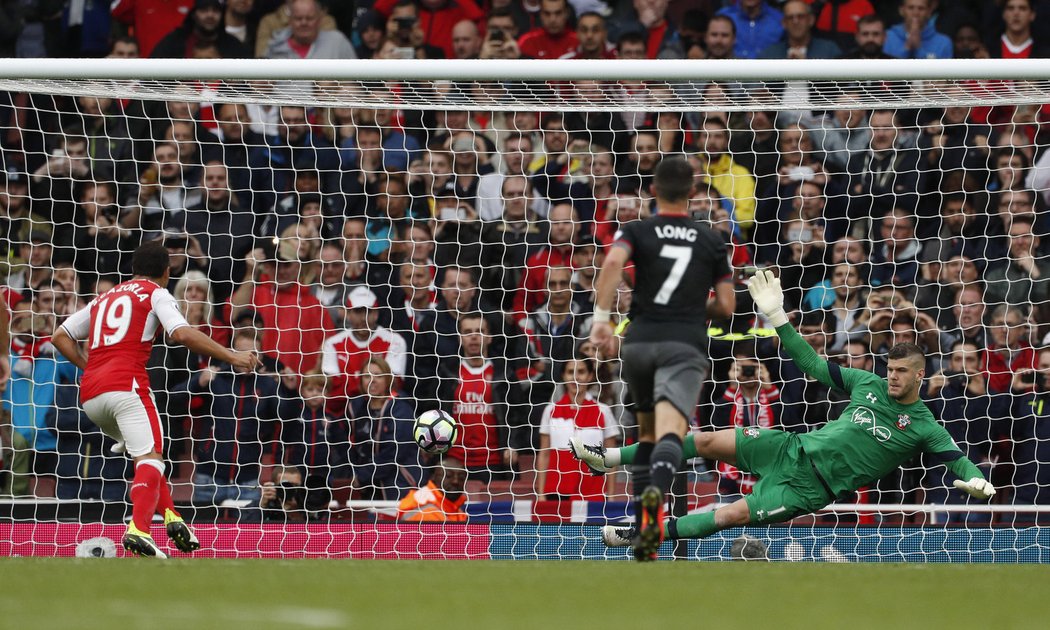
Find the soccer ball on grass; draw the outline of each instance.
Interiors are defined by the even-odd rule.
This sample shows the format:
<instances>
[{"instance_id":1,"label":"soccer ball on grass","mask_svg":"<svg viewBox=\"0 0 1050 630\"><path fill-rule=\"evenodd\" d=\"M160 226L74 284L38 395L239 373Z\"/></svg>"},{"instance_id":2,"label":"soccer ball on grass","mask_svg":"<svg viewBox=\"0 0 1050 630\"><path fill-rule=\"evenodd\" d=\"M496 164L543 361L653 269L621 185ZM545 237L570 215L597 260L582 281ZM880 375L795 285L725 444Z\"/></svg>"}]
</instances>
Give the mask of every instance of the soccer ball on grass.
<instances>
[{"instance_id":1,"label":"soccer ball on grass","mask_svg":"<svg viewBox=\"0 0 1050 630\"><path fill-rule=\"evenodd\" d=\"M413 433L414 439L418 446L425 452L436 454L444 453L455 443L458 432L458 426L455 420L448 414L440 410L432 410L419 415L416 420Z\"/></svg>"}]
</instances>

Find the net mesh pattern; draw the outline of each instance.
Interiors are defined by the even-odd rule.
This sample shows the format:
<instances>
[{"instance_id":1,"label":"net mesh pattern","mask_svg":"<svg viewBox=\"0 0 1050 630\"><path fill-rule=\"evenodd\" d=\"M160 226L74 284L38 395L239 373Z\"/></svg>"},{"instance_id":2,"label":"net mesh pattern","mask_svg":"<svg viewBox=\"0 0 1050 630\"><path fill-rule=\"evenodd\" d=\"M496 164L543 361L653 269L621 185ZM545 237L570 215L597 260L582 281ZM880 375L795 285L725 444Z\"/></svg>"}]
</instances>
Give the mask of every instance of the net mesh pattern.
<instances>
[{"instance_id":1,"label":"net mesh pattern","mask_svg":"<svg viewBox=\"0 0 1050 630\"><path fill-rule=\"evenodd\" d=\"M158 338L150 363L150 380L165 433L164 449L176 504L210 533L216 555L334 555L331 538L354 540L350 555L374 557L576 557L604 557L592 530L545 528L545 524L630 522L626 472L591 478L566 452L569 435L616 448L634 443L638 424L615 357L586 365L595 275L620 226L657 211L649 186L660 158L684 154L698 172L689 209L725 239L739 299L735 317L709 324L712 374L690 423L694 430L752 426L812 431L838 416L847 401L794 369L747 296L746 281L757 267L774 268L783 281L793 321L821 355L843 366L885 373L884 352L897 341L916 341L927 355L925 399L962 449L1001 489L990 511L971 511L937 462L922 457L842 502L873 504L876 510L822 512L815 520L833 551L880 548L856 533L879 523L894 541L918 525L1018 528L1039 520L1050 497L1044 409L1050 353L1044 353L1050 269L1045 211L1049 178L1046 81L574 81L454 82L450 81L16 80L0 80L0 141L6 174L0 222L13 340L3 458L4 516L19 522L11 542L69 554L69 536L99 535L97 524L57 534L53 548L34 540L35 524L119 522L128 515L129 462L81 411L75 370L48 343L57 326L101 291L130 277L131 252L142 242L160 239L172 252L172 292L190 323L225 346L258 348L266 358L260 373L250 377ZM423 410L441 408L459 421L461 443L452 451L468 468L464 502L454 512L470 526L413 532L361 524L429 511L426 484L440 467L413 442L412 421ZM682 465L678 514L746 496L756 480L733 468L697 459ZM907 557L947 558L961 539L936 538ZM618 321L630 311L630 285L622 286L613 312ZM684 552L702 558L726 554L720 540ZM773 527L764 533L780 554L793 534ZM1040 539L995 553L1044 554Z\"/></svg>"}]
</instances>

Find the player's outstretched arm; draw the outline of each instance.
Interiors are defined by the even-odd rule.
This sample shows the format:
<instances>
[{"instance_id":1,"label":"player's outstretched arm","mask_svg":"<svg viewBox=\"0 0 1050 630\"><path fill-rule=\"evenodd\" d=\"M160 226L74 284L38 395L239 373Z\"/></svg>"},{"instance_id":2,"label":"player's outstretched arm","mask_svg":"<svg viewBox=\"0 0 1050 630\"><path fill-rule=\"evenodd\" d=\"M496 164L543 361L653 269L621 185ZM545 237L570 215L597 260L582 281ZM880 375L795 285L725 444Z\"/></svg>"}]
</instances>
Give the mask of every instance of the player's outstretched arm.
<instances>
[{"instance_id":1,"label":"player's outstretched arm","mask_svg":"<svg viewBox=\"0 0 1050 630\"><path fill-rule=\"evenodd\" d=\"M231 350L222 346L206 335L191 326L181 326L170 333L171 340L185 346L195 353L202 354L218 360L223 361L237 367L253 370L261 364L257 355L253 352L240 352Z\"/></svg>"},{"instance_id":2,"label":"player's outstretched arm","mask_svg":"<svg viewBox=\"0 0 1050 630\"><path fill-rule=\"evenodd\" d=\"M923 450L935 462L944 464L946 468L958 478L952 484L957 488L980 500L988 499L995 494L996 490L992 484L986 480L979 468L960 450L947 430L941 424L936 424L926 438Z\"/></svg>"},{"instance_id":3,"label":"player's outstretched arm","mask_svg":"<svg viewBox=\"0 0 1050 630\"><path fill-rule=\"evenodd\" d=\"M997 492L995 488L984 476L974 463L960 452L957 458L945 464L952 473L958 477L953 483L954 487L967 493L979 500L987 500Z\"/></svg>"},{"instance_id":4,"label":"player's outstretched arm","mask_svg":"<svg viewBox=\"0 0 1050 630\"><path fill-rule=\"evenodd\" d=\"M830 387L846 390L839 373L839 378L833 380L830 370L839 366L830 367L827 361L820 357L790 324L784 308L784 297L779 279L769 269L759 269L749 281L748 287L756 307L775 328L785 350L803 372Z\"/></svg>"}]
</instances>

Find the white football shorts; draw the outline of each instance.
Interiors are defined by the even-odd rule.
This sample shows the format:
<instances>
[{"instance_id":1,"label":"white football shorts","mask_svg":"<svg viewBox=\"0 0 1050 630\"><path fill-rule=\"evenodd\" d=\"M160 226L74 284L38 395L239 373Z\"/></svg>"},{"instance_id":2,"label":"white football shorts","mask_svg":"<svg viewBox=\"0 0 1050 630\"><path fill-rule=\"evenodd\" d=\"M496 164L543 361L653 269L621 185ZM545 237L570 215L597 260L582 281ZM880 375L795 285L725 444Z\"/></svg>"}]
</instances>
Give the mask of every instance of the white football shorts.
<instances>
[{"instance_id":1,"label":"white football shorts","mask_svg":"<svg viewBox=\"0 0 1050 630\"><path fill-rule=\"evenodd\" d=\"M134 458L154 452L161 453L163 444L163 430L152 393L148 389L144 388L133 392L108 392L100 394L83 403L84 410L90 419L107 435L116 440L123 440L126 445L126 452Z\"/></svg>"}]
</instances>

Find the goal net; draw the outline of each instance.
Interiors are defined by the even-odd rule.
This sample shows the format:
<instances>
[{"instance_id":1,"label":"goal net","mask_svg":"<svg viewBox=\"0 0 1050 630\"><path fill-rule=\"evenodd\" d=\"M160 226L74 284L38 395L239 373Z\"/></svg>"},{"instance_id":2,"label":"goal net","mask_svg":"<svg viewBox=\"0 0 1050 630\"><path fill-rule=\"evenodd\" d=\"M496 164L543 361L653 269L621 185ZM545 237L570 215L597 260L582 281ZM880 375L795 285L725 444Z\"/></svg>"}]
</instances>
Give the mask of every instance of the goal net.
<instances>
[{"instance_id":1,"label":"goal net","mask_svg":"<svg viewBox=\"0 0 1050 630\"><path fill-rule=\"evenodd\" d=\"M48 342L57 325L100 292L130 277L131 253L140 243L160 239L172 254L170 288L191 325L228 347L261 351L264 367L246 374L159 339L149 363L172 495L204 544L203 556L626 558L624 549L604 549L596 526L632 522L626 472L592 476L567 452L570 436L612 448L633 445L638 431L617 358L597 356L588 340L595 276L620 226L657 211L650 189L654 167L666 156L685 155L697 171L689 210L725 239L737 289L737 313L708 327L712 372L690 423L693 431L754 426L809 432L840 416L849 399L800 373L754 310L745 286L754 268L773 267L781 279L794 324L820 355L840 365L886 374L885 351L896 342L914 341L927 353L924 398L959 446L1000 490L990 505L966 500L937 461L918 456L899 471L790 524L745 530L768 543L773 559L967 561L1046 561L1050 539L1041 527L1050 493L1050 353L1046 349L1050 258L1046 207L1050 200L1050 65L1042 61L870 62L355 62L10 60L0 69L1 225L6 298L11 314L11 378L3 395L0 554L70 555L119 538L129 514L129 459L86 418L78 399L78 373ZM675 481L674 515L707 510L750 493L755 478L729 466L694 458ZM431 408L444 410L458 422L458 440L443 460L416 447L413 418ZM700 559L729 558L737 529L698 542L667 543L664 553ZM614 319L625 319L631 304L629 272L614 308Z\"/></svg>"}]
</instances>

